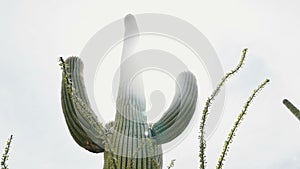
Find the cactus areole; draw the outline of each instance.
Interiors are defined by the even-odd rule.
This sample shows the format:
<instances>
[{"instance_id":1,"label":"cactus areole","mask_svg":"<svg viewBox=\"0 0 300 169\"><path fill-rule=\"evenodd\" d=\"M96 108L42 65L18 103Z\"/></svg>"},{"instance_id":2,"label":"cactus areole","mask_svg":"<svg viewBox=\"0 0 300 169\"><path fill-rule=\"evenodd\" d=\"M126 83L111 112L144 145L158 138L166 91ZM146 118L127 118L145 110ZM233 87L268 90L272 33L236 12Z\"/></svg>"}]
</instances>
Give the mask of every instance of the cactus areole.
<instances>
[{"instance_id":1,"label":"cactus areole","mask_svg":"<svg viewBox=\"0 0 300 169\"><path fill-rule=\"evenodd\" d=\"M63 76L61 92L61 100L64 116L69 130L73 138L80 146L93 153L104 153L104 169L134 169L158 169L162 168L162 144L170 142L182 133L188 125L195 111L198 93L197 85L195 76L190 71L182 72L176 79L178 85L176 91L174 98L170 106L163 115L160 120L151 125L147 123L146 106L142 79L135 79L134 84L129 84L125 74L131 69L127 67L122 67L120 74L120 81L117 100L116 101L116 109L115 120L104 125L99 122L96 115L91 108L84 84L83 73L83 63L79 57L70 57L65 61L60 57L61 66L63 71ZM124 36L138 34L138 29L134 15L127 15L124 20L125 30ZM129 56L138 42L139 36L135 36L123 44L122 60Z\"/></svg>"}]
</instances>

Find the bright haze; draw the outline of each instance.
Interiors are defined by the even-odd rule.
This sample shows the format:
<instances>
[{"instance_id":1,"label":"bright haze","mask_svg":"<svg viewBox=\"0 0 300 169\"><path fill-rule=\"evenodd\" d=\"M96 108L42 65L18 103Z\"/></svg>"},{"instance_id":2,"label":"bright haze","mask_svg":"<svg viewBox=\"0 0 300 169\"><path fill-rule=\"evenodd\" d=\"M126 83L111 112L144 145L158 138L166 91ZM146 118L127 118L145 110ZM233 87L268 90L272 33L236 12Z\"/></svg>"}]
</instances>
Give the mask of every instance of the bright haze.
<instances>
[{"instance_id":1,"label":"bright haze","mask_svg":"<svg viewBox=\"0 0 300 169\"><path fill-rule=\"evenodd\" d=\"M271 82L255 99L238 131L225 162L224 168L237 169L280 169L284 168L293 169L300 169L300 123L282 104L282 99L287 98L300 107L299 47L300 43L299 1L293 0L288 2L282 0L270 1L247 0L209 1L199 0L175 2L171 0L161 1L157 0L147 1L132 0L128 1L58 1L54 0L46 1L31 0L25 1L2 1L0 8L0 47L1 55L0 70L1 74L0 93L0 146L4 150L5 142L11 134L15 134L8 163L11 169L51 169L55 168L90 169L103 168L103 154L91 154L77 145L69 133L63 115L60 102L61 72L57 61L59 56L79 55L82 49L87 42L95 33L106 25L130 13L134 14L143 13L161 13L175 16L189 22L201 31L209 40L217 53L225 72L235 67L239 60L242 49L247 47L249 52L242 70L229 81L226 86L226 99L223 115L218 127L208 141L207 150L208 168L214 168L216 164L225 139L244 103L253 90L266 78L270 78ZM199 153L198 138L199 119L197 118L190 132L179 145L164 154L164 169L172 159L176 159L174 169L199 167L198 151ZM199 117L206 99L212 90L207 84L207 88L200 88L200 109L197 113ZM167 91L166 103L169 103L173 94ZM151 80L147 79L145 87L150 86ZM164 75L157 75L158 78L165 79ZM172 84L169 78L166 82ZM151 74L144 75L151 78Z\"/></svg>"}]
</instances>

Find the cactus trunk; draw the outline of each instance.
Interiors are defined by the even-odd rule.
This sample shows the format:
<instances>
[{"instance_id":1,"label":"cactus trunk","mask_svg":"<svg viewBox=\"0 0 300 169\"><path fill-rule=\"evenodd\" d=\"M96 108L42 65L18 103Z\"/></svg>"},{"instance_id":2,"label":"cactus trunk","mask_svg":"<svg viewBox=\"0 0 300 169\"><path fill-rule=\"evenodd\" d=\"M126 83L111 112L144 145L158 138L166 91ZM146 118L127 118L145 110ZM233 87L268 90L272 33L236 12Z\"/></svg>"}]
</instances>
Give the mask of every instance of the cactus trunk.
<instances>
[{"instance_id":1,"label":"cactus trunk","mask_svg":"<svg viewBox=\"0 0 300 169\"><path fill-rule=\"evenodd\" d=\"M121 112L116 113L114 125L113 124L114 133L111 137L112 141L111 141L113 149L114 154L111 154L111 152L107 151L104 152L104 158L105 162L104 165L104 169L108 169L113 167L112 157L115 157L117 164L117 169L129 169L127 168L136 169L160 169L162 165L161 145L157 145L151 138L151 132L148 125L146 116L142 114L139 110L134 108L130 106L124 106Z\"/></svg>"}]
</instances>

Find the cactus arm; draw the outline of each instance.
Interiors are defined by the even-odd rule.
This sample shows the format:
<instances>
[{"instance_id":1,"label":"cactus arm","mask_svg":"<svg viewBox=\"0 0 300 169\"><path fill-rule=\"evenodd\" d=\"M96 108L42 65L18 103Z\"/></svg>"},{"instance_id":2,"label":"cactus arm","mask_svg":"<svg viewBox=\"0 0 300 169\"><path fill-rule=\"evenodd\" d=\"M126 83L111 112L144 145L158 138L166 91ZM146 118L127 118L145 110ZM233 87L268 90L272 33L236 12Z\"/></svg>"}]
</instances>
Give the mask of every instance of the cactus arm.
<instances>
[{"instance_id":1,"label":"cactus arm","mask_svg":"<svg viewBox=\"0 0 300 169\"><path fill-rule=\"evenodd\" d=\"M183 72L177 77L177 81L180 87L176 89L176 93L171 105L169 109L167 110L159 121L153 124L151 131L154 136L153 137L157 144L161 144L166 143L172 140L181 134L188 125L194 113L196 106L197 99L198 93L197 85L195 76L190 72Z\"/></svg>"},{"instance_id":2,"label":"cactus arm","mask_svg":"<svg viewBox=\"0 0 300 169\"><path fill-rule=\"evenodd\" d=\"M61 57L63 73L63 76L61 94L61 101L63 112L69 131L76 143L90 152L99 153L104 151L104 145L102 141L103 135L100 131L105 131L104 127L99 123L96 116L90 107L90 103L89 103L85 89L83 77L82 75L83 65L82 61L77 57L70 57L64 62Z\"/></svg>"},{"instance_id":3,"label":"cactus arm","mask_svg":"<svg viewBox=\"0 0 300 169\"><path fill-rule=\"evenodd\" d=\"M118 92L117 103L117 108L122 109L123 105L130 104L134 104L139 107L142 111L145 110L146 104L144 93L144 86L142 77L140 76L135 77L133 81L132 76L138 71L138 67L139 63L135 62L134 63L130 62L124 62L129 58L136 52L137 45L139 44L139 30L134 16L128 13L124 19L124 38L122 51L120 71L120 79ZM123 110L118 110L121 111Z\"/></svg>"},{"instance_id":4,"label":"cactus arm","mask_svg":"<svg viewBox=\"0 0 300 169\"><path fill-rule=\"evenodd\" d=\"M300 119L300 113L299 109L292 104L289 100L285 99L284 98L283 103L295 116L296 116L299 121Z\"/></svg>"}]
</instances>

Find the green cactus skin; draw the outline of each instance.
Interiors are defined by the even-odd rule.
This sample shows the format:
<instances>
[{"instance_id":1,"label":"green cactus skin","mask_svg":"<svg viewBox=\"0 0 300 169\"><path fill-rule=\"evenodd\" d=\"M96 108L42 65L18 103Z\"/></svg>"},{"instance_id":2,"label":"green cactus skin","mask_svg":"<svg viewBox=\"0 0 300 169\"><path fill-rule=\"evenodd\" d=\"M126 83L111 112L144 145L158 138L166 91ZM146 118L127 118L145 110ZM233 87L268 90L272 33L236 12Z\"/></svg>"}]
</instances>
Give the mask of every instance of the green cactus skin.
<instances>
[{"instance_id":1,"label":"green cactus skin","mask_svg":"<svg viewBox=\"0 0 300 169\"><path fill-rule=\"evenodd\" d=\"M98 122L97 118L93 112L79 110L81 108L75 105L79 102L75 102L73 96L72 98L72 93L68 92L68 87L66 81L66 72L63 73L64 78L62 83L61 96L61 102L66 122L71 134L73 138L79 145L92 152L96 153L103 152L104 144L101 142L99 130L95 129L97 128L92 125L96 125L100 126ZM78 93L78 97L82 100L83 103L90 107L90 106L85 89L82 75L83 65L79 58L74 57L70 57L70 58L66 60L67 65L69 65L69 71L70 69L69 75L73 82L74 88L76 88ZM89 121L84 117L84 113L88 113L89 117ZM99 142L94 142L95 140L99 140ZM88 131L91 133L86 133ZM90 138L93 136L95 138Z\"/></svg>"},{"instance_id":2,"label":"green cactus skin","mask_svg":"<svg viewBox=\"0 0 300 169\"><path fill-rule=\"evenodd\" d=\"M161 145L171 141L182 133L187 126L194 113L197 101L198 91L195 76L189 72L184 72L179 75L177 79L179 86L176 90L175 96L170 107L159 121L153 124L152 129L147 122L147 118L143 111L145 111L145 107L138 104L141 103L134 95L134 93L119 94L117 101L117 111L115 117L115 121L108 124L104 127L98 120L97 117L91 109L85 88L83 76L83 62L77 57L69 57L63 65L63 76L61 93L62 107L66 122L69 130L74 140L82 147L91 152L97 153L104 152L104 169L116 168L119 169L126 169L131 168L144 169L162 168L162 152ZM110 134L105 134L112 128L114 132Z\"/></svg>"},{"instance_id":3,"label":"green cactus skin","mask_svg":"<svg viewBox=\"0 0 300 169\"><path fill-rule=\"evenodd\" d=\"M196 106L198 92L197 91L196 79L195 79L194 75L189 72L183 72L178 76L177 81L181 89L177 88L174 99L170 107L163 116L158 122L154 123L151 131L155 138L157 144L163 144L168 142L172 140L177 137L181 133L182 133L187 126L191 119Z\"/></svg>"},{"instance_id":4,"label":"green cactus skin","mask_svg":"<svg viewBox=\"0 0 300 169\"><path fill-rule=\"evenodd\" d=\"M284 98L283 103L295 116L296 116L299 121L300 119L300 113L299 109L292 104L289 100L285 99Z\"/></svg>"}]
</instances>

